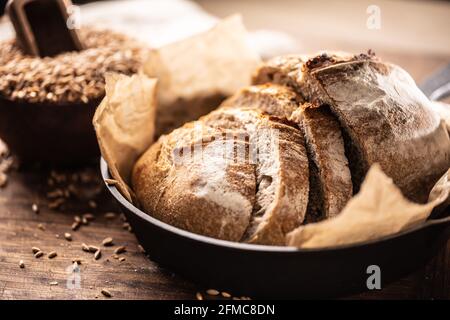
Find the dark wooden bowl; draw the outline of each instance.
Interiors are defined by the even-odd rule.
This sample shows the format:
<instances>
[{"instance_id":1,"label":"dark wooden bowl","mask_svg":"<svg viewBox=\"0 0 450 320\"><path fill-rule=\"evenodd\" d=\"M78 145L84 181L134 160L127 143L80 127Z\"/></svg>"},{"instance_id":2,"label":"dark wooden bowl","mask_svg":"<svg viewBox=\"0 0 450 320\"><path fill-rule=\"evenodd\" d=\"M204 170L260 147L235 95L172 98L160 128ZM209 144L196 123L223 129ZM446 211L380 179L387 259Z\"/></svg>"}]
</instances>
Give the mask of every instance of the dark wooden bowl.
<instances>
[{"instance_id":1,"label":"dark wooden bowl","mask_svg":"<svg viewBox=\"0 0 450 320\"><path fill-rule=\"evenodd\" d=\"M378 239L350 245L345 245L321 249L298 249L290 247L255 245L219 240L185 231L162 222L145 213L126 200L114 186L107 186L112 196L116 199L131 225L137 238L152 260L208 288L230 291L234 294L262 298L324 298L337 297L368 290L367 281L371 273L366 271L370 265L379 266L381 273L381 289L393 281L407 275L425 264L446 244L450 234L450 207L443 211L443 217L432 219L412 229ZM110 178L107 163L101 159L101 172L104 179Z\"/></svg>"},{"instance_id":2,"label":"dark wooden bowl","mask_svg":"<svg viewBox=\"0 0 450 320\"><path fill-rule=\"evenodd\" d=\"M55 104L27 103L11 101L0 97L0 138L7 144L14 155L18 156L21 162L30 163L38 163L56 165L70 165L86 163L99 155L99 151L92 120L96 107L101 103L101 98L86 103L64 104L59 105Z\"/></svg>"}]
</instances>

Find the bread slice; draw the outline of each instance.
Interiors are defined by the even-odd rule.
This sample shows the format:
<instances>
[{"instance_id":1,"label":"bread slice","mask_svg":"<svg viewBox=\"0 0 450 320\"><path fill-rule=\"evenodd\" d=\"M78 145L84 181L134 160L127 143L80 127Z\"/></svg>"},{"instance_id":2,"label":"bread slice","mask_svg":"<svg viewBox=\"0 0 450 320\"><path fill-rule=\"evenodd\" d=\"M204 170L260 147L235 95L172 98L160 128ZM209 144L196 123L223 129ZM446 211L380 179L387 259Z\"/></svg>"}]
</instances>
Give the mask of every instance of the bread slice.
<instances>
[{"instance_id":1,"label":"bread slice","mask_svg":"<svg viewBox=\"0 0 450 320\"><path fill-rule=\"evenodd\" d=\"M276 59L259 68L252 79L256 85L270 80L290 86L299 92L305 99L316 105L325 104L329 105L332 112L338 119L341 126L355 190L357 193L362 180L371 164L379 163L386 174L390 176L408 198L421 202L426 201L429 192L434 183L450 167L450 138L439 117L432 109L430 102L417 87L411 77L400 67L387 63L382 63L370 54L355 55L340 54L322 54L314 57L294 56Z\"/></svg>"},{"instance_id":2,"label":"bread slice","mask_svg":"<svg viewBox=\"0 0 450 320\"><path fill-rule=\"evenodd\" d=\"M243 240L250 243L283 245L286 234L300 225L304 220L307 208L309 189L309 174L308 163L303 134L296 128L278 121L265 119L258 124L252 143L258 150L258 156L255 170L257 187L255 205L250 223Z\"/></svg>"},{"instance_id":3,"label":"bread slice","mask_svg":"<svg viewBox=\"0 0 450 320\"><path fill-rule=\"evenodd\" d=\"M297 122L304 130L310 165L310 190L307 217L307 222L313 222L335 216L341 211L353 194L353 187L347 158L345 154L344 144L339 123L331 113L328 106L324 105L317 107L307 103L293 113L291 120Z\"/></svg>"},{"instance_id":4,"label":"bread slice","mask_svg":"<svg viewBox=\"0 0 450 320\"><path fill-rule=\"evenodd\" d=\"M268 84L246 87L225 102L223 106L231 106L261 110L266 113L280 119L291 120L305 133L309 162L309 198L306 218L308 222L316 221L336 215L340 212L352 195L352 182L347 159L345 155L344 144L339 124L326 105L315 108L310 104L306 104L301 108L298 108L302 98L287 86L268 83Z\"/></svg>"},{"instance_id":5,"label":"bread slice","mask_svg":"<svg viewBox=\"0 0 450 320\"><path fill-rule=\"evenodd\" d=\"M248 227L241 241L258 244L275 245L283 245L285 241L285 235L303 222L306 214L309 190L309 178L308 161L304 144L304 138L302 133L299 129L274 118L262 115L257 106L251 104L244 104L249 107L224 107L202 118L203 123L216 129L225 127L237 129L228 122L243 128L248 134L251 151L251 162L254 163L256 185L255 202ZM246 99L236 100L241 102ZM263 104L265 99L260 100Z\"/></svg>"}]
</instances>

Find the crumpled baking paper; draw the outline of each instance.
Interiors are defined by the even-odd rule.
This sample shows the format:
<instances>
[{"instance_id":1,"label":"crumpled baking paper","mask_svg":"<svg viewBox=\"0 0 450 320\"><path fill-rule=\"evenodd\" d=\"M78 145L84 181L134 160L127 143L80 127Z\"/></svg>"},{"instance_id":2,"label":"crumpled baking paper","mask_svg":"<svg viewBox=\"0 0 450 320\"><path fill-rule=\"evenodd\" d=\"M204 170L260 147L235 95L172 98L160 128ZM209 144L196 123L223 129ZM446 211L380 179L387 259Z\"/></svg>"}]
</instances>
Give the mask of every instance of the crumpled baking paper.
<instances>
[{"instance_id":1,"label":"crumpled baking paper","mask_svg":"<svg viewBox=\"0 0 450 320\"><path fill-rule=\"evenodd\" d=\"M257 52L250 47L247 37L247 32L239 15L234 15L220 21L210 30L156 49L150 50L148 59L144 65L144 72L150 77L157 78L159 82L158 93L158 101L161 108L174 103L181 99L190 99L212 93L221 93L225 95L231 95L244 86L250 84L252 73L261 61Z\"/></svg>"},{"instance_id":2,"label":"crumpled baking paper","mask_svg":"<svg viewBox=\"0 0 450 320\"><path fill-rule=\"evenodd\" d=\"M117 182L116 186L124 197L133 202L133 193L128 185L133 166L138 157L153 143L154 137L156 102L156 88L157 80L149 78L145 75L139 74L128 76L117 74L106 74L106 96L97 109L93 119L93 123L102 155L108 164L111 175Z\"/></svg>"},{"instance_id":3,"label":"crumpled baking paper","mask_svg":"<svg viewBox=\"0 0 450 320\"><path fill-rule=\"evenodd\" d=\"M353 197L338 216L316 223L303 225L288 234L286 238L287 245L302 248L323 248L356 243L379 238L396 233L423 223L428 217L433 209L448 199L450 184L448 180L449 172L437 183L430 194L430 201L425 204L414 203L405 198L398 187L393 183L392 179L385 175L378 164L374 164L369 170L358 194Z\"/></svg>"}]
</instances>

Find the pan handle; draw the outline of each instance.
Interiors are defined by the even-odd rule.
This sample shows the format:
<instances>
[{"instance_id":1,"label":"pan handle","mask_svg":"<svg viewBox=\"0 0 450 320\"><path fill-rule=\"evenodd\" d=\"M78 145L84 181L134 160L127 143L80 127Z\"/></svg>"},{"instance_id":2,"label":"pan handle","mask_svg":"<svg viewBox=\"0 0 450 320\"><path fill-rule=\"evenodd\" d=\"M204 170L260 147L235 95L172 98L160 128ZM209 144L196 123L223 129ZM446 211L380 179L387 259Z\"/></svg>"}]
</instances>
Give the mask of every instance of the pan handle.
<instances>
[{"instance_id":1,"label":"pan handle","mask_svg":"<svg viewBox=\"0 0 450 320\"><path fill-rule=\"evenodd\" d=\"M423 82L420 86L420 88L430 100L434 101L441 100L445 98L450 96L450 63L443 68L439 70L434 73Z\"/></svg>"}]
</instances>

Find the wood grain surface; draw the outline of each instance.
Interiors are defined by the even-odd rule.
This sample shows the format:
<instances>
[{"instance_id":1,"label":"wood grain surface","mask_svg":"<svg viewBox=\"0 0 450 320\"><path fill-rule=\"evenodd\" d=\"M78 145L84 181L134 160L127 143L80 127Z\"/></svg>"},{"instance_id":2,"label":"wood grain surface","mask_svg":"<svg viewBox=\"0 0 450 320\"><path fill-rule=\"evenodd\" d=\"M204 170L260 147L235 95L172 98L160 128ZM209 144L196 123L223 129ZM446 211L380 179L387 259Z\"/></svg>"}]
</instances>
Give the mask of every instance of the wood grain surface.
<instances>
[{"instance_id":1,"label":"wood grain surface","mask_svg":"<svg viewBox=\"0 0 450 320\"><path fill-rule=\"evenodd\" d=\"M48 179L54 180L49 169L33 167L23 167L9 171L7 185L0 189L0 299L196 299L196 292L201 292L208 299L205 289L162 268L150 260L140 251L134 234L122 227L124 223L118 213L114 219L106 219L105 212L117 212L118 208L110 197L101 186L97 163L83 169L81 175L75 170L64 171L66 177L74 177L72 173L78 173L78 179L87 172L90 179L79 188L89 190L84 194L70 194L61 209L50 209L47 204L54 200L49 199L47 193L59 188L58 184L50 187ZM446 247L425 267L379 291L371 291L342 299L450 299L450 240ZM438 68L450 62L450 57L438 50L434 52L410 52L383 47L382 51L372 47L380 57L403 66L419 83ZM70 229L76 215L80 216L88 212L94 214L96 219L74 231ZM73 259L81 258L79 287L66 282L73 278ZM94 260L93 254L82 251L81 243L101 247L102 257L98 260ZM121 262L113 257L114 249L121 245L126 245L127 251L119 256L126 260ZM32 247L39 247L46 254L38 259L33 256ZM105 237L112 237L114 242L113 247L103 247L101 243ZM112 298L107 298L100 292L105 289L112 293ZM317 39L312 39L311 49L321 45ZM40 210L37 215L32 209L32 203L38 204ZM49 259L47 254L52 251L57 251L57 257ZM63 235L67 232L71 233L72 241L65 240ZM91 197L95 202L96 208L88 204ZM18 267L21 260L26 264L24 268ZM250 17L246 19L251 22L256 20ZM63 180L64 189L68 182Z\"/></svg>"},{"instance_id":2,"label":"wood grain surface","mask_svg":"<svg viewBox=\"0 0 450 320\"><path fill-rule=\"evenodd\" d=\"M96 209L89 207L88 201L71 196L60 210L53 210L48 208L47 192L55 190L46 184L50 172L36 169L23 169L9 173L7 186L0 191L0 299L87 299L104 298L100 291L107 288L115 299L175 299L194 298L196 290L194 285L159 267L147 259L139 249L138 244L133 234L123 228L123 222L118 213L114 219L108 219L103 216L107 212L116 212L116 207L102 190L94 199L98 205ZM94 214L96 219L74 232L71 228L75 215L81 215L88 212ZM72 259L81 259L80 272L80 289L72 285L67 286L67 280L73 279ZM94 260L94 254L82 251L81 243L101 247L102 257L98 260ZM127 259L122 262L112 256L116 247L125 245L127 252L118 255ZM38 247L47 254L39 258L33 256L32 247ZM112 236L115 246L107 247L102 246L102 240ZM39 205L38 215L32 211L33 202ZM72 241L68 241L63 237L66 232L71 233ZM49 259L47 253L57 251L57 257ZM26 267L21 269L19 265L21 259ZM95 166L88 171L97 172ZM55 280L59 284L51 285Z\"/></svg>"},{"instance_id":3,"label":"wood grain surface","mask_svg":"<svg viewBox=\"0 0 450 320\"><path fill-rule=\"evenodd\" d=\"M133 233L123 228L124 222L118 213L112 220L105 217L105 213L117 211L117 207L103 188L94 198L97 208L90 207L88 199L71 195L60 209L49 209L47 205L53 201L47 197L48 192L58 189L58 186L49 187L48 180L51 175L49 170L36 168L22 168L9 172L7 185L0 191L0 299L196 299L196 292L202 292L204 297L214 299L205 293L205 289L178 276L152 262L140 250L136 239ZM401 299L405 298L440 299L450 299L450 241L446 248L427 266L379 291L374 291L343 298L348 299ZM95 220L75 231L71 229L75 215L81 216L88 212L95 215ZM100 247L103 255L99 260L94 260L93 253L84 252L81 248L82 243ZM73 285L73 259L82 259L79 268L79 287ZM117 255L127 260L123 261L113 258L114 250L121 245L126 246L127 252ZM32 252L32 247L39 247L46 255L36 259ZM102 247L102 240L108 237L113 237L114 245L110 247ZM98 167L94 165L83 170L95 175ZM112 293L112 298L107 298L100 293L103 288ZM32 212L32 203L39 204L39 213ZM52 251L56 251L58 255L50 260L47 254ZM71 233L72 241L68 241L63 237L66 232ZM26 267L20 268L19 263L22 259ZM75 171L71 170L67 176L71 176Z\"/></svg>"}]
</instances>

